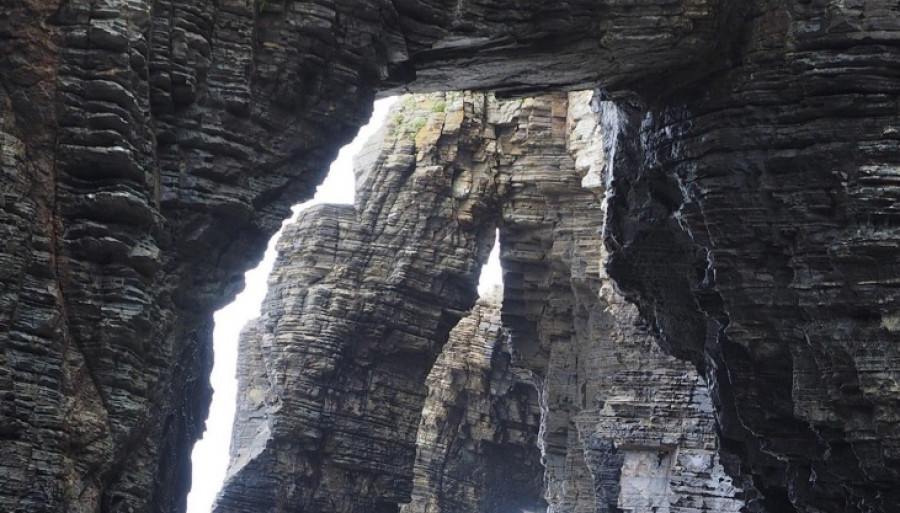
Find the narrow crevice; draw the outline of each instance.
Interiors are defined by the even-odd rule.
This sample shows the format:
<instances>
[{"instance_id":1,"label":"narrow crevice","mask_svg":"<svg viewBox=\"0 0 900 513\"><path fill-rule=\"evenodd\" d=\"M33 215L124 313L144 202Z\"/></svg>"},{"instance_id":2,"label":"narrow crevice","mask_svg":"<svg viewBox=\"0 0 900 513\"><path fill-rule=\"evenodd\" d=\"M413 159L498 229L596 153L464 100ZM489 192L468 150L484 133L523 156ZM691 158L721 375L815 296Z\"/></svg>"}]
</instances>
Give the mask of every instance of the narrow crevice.
<instances>
[{"instance_id":1,"label":"narrow crevice","mask_svg":"<svg viewBox=\"0 0 900 513\"><path fill-rule=\"evenodd\" d=\"M482 298L496 290L503 285L502 276L503 271L501 265L499 256L500 252L499 229L495 233L495 237L493 245L487 261L482 267L478 284L478 294Z\"/></svg>"}]
</instances>

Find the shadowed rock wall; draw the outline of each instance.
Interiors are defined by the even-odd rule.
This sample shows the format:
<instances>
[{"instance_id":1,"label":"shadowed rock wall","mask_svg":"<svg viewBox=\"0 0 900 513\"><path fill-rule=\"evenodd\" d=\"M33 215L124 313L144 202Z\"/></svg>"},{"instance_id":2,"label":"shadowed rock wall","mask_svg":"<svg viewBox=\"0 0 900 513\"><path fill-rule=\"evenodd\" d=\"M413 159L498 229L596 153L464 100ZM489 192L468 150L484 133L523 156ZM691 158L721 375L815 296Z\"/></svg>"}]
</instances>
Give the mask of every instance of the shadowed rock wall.
<instances>
[{"instance_id":1,"label":"shadowed rock wall","mask_svg":"<svg viewBox=\"0 0 900 513\"><path fill-rule=\"evenodd\" d=\"M181 511L190 482L188 460L193 443L202 431L209 397L211 314L242 287L244 270L261 257L265 242L297 199L310 194L342 139L350 137L371 107L370 64L383 61L361 27L353 32L365 45L311 42L335 12L299 2L295 19L306 19L304 28L273 17L262 25L251 2L86 1L56 2L22 0L0 5L0 220L0 391L0 511ZM380 16L365 6L357 6L344 22ZM275 47L265 44L266 35L285 41ZM334 105L340 102L341 120L334 119Z\"/></svg>"},{"instance_id":2,"label":"shadowed rock wall","mask_svg":"<svg viewBox=\"0 0 900 513\"><path fill-rule=\"evenodd\" d=\"M607 235L610 274L660 332L664 347L704 369L713 389L724 447L737 458L728 458L729 468L754 474L773 511L807 511L861 512L897 510L900 428L898 421L900 363L894 317L899 297L896 285L896 171L900 162L898 92L895 67L883 64L897 59L897 8L881 2L815 2L753 10L738 66L675 98L602 102L606 130L611 190Z\"/></svg>"}]
</instances>

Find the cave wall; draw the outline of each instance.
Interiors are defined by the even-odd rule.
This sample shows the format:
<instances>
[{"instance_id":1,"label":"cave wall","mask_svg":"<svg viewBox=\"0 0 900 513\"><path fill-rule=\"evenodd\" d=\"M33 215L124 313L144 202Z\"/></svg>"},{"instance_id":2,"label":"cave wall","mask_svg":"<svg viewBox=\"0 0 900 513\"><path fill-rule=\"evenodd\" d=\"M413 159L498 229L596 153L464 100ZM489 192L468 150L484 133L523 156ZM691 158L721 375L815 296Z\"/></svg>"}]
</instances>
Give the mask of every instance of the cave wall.
<instances>
[{"instance_id":1,"label":"cave wall","mask_svg":"<svg viewBox=\"0 0 900 513\"><path fill-rule=\"evenodd\" d=\"M889 511L897 509L898 407L896 204L898 154L897 5L891 0L571 1L560 4L527 1L263 2L68 1L11 0L0 6L0 212L3 234L0 304L0 466L7 477L0 493L2 508L26 511L166 511L182 509L190 447L200 432L208 395L210 313L241 288L241 273L257 259L291 203L308 196L337 147L365 117L375 90L495 88L509 92L598 85L608 147L610 274L652 324L667 349L694 362L710 381L730 472L751 475L774 511Z\"/></svg>"},{"instance_id":2,"label":"cave wall","mask_svg":"<svg viewBox=\"0 0 900 513\"><path fill-rule=\"evenodd\" d=\"M896 308L894 237L896 233L895 175L900 156L896 139L898 80L882 63L897 58L897 7L877 2L817 2L751 10L740 64L672 102L637 98L599 102L608 132L607 151L615 154L608 168L612 191L607 228L610 274L660 332L663 345L677 355L694 361L711 383L729 465L753 474L772 511L888 511L898 508L898 372L897 333L892 322Z\"/></svg>"}]
</instances>

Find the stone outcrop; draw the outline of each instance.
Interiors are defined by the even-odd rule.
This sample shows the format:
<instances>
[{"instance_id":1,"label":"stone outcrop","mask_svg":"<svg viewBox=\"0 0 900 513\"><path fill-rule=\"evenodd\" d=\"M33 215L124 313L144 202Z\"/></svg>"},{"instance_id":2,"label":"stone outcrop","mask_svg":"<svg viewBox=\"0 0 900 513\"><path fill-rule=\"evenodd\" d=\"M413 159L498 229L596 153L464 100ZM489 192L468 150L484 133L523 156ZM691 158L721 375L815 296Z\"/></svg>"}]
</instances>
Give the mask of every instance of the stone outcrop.
<instances>
[{"instance_id":1,"label":"stone outcrop","mask_svg":"<svg viewBox=\"0 0 900 513\"><path fill-rule=\"evenodd\" d=\"M509 338L501 322L501 290L495 289L478 300L471 312L453 330L426 381L428 391L417 436L417 451L411 502L401 506L401 513L423 513L537 511L545 509L543 479L544 474L538 442L541 413L532 373L512 364L512 351Z\"/></svg>"},{"instance_id":2,"label":"stone outcrop","mask_svg":"<svg viewBox=\"0 0 900 513\"><path fill-rule=\"evenodd\" d=\"M622 508L676 512L737 511L743 503L718 461L711 403L705 386L690 365L663 354L631 305L614 292L600 265L605 255L597 222L604 214L602 188L579 187L602 156L596 117L589 109L590 94L567 95L501 101L482 94L452 93L403 98L383 134L357 168L361 181L357 206L314 206L284 232L262 317L245 331L242 343L239 402L229 476L215 511L391 511L403 502L406 513L534 510L544 495L553 512L617 511ZM424 375L448 335L440 319L455 319L472 304L473 273L484 257L491 232L470 234L469 229L499 225L505 288L501 325L496 306L483 303L457 325L426 382ZM540 461L546 466L546 490L533 479ZM412 448L418 423L415 479L410 480ZM460 269L447 283L438 273Z\"/></svg>"},{"instance_id":3,"label":"stone outcrop","mask_svg":"<svg viewBox=\"0 0 900 513\"><path fill-rule=\"evenodd\" d=\"M896 178L900 152L898 144L897 5L893 0L746 1L700 0L623 2L617 0L450 2L441 0L351 1L9 1L0 6L0 350L0 508L24 511L176 511L182 508L189 448L200 432L208 395L210 313L241 288L242 272L256 260L290 204L308 195L336 148L361 123L376 90L491 88L514 92L600 85L597 98L605 126L609 204L605 228L612 278L638 307L669 352L692 361L710 381L729 472L750 477L771 511L882 512L898 510L898 301Z\"/></svg>"},{"instance_id":4,"label":"stone outcrop","mask_svg":"<svg viewBox=\"0 0 900 513\"><path fill-rule=\"evenodd\" d=\"M604 163L596 115L590 111L590 93L572 93L565 112L555 102L549 110L535 99L531 117L509 136L512 141L540 138L537 121L549 117L563 134L553 158L525 143L523 155L544 154L544 166L532 162L512 172L514 189L502 210L501 251L505 282L503 320L509 328L518 363L538 374L543 412L541 445L546 467L547 498L553 512L656 511L660 512L737 511L751 495L735 488L717 459L713 410L705 384L690 366L662 353L635 309L615 291L601 264L607 257L596 220L605 218L605 191L595 172ZM516 145L504 149L516 155Z\"/></svg>"},{"instance_id":5,"label":"stone outcrop","mask_svg":"<svg viewBox=\"0 0 900 513\"><path fill-rule=\"evenodd\" d=\"M366 161L358 170L358 206L317 206L301 213L296 223L285 229L255 337L261 356L245 363L253 366L249 375L266 380L263 392L243 399L256 401L252 407L241 405L238 412L254 409L265 419L254 432L239 432L232 448L234 460L214 511L220 512L255 511L395 511L398 503L409 498L419 412L423 408L425 379L451 329L474 303L477 271L486 258L495 230L489 218L482 218L497 186L489 174L451 167L455 154L473 155L478 149L480 131L469 126L480 119L447 113L429 116L439 103L435 98L425 102L409 102L404 113L387 126L386 142L370 148Z\"/></svg>"}]
</instances>

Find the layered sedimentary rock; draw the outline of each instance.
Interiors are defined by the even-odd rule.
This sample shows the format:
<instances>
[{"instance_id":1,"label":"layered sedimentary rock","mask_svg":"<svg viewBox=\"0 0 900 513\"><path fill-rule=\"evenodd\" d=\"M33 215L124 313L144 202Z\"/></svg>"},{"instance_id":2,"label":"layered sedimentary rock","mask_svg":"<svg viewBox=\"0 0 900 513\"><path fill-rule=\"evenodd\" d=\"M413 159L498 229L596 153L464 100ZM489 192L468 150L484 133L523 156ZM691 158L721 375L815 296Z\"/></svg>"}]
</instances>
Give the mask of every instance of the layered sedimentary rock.
<instances>
[{"instance_id":1,"label":"layered sedimentary rock","mask_svg":"<svg viewBox=\"0 0 900 513\"><path fill-rule=\"evenodd\" d=\"M170 511L183 503L188 449L199 434L207 397L209 313L232 295L291 203L307 195L331 154L363 118L375 89L486 87L517 91L599 84L608 142L610 273L637 304L669 351L692 360L710 379L732 473L755 475L755 483L775 511L893 511L898 506L898 335L896 171L898 164L897 4L892 0L783 2L702 0L627 2L603 0L565 2L329 1L11 1L0 6L0 206L3 243L0 254L0 467L3 471L0 507L28 511Z\"/></svg>"},{"instance_id":2,"label":"layered sedimentary rock","mask_svg":"<svg viewBox=\"0 0 900 513\"><path fill-rule=\"evenodd\" d=\"M544 474L538 442L541 413L532 373L513 364L509 337L501 322L502 291L496 288L478 301L469 315L462 319L452 332L426 381L428 391L417 436L417 452L411 502L400 507L402 513L424 513L528 511L540 511L545 509L543 479Z\"/></svg>"},{"instance_id":3,"label":"layered sedimentary rock","mask_svg":"<svg viewBox=\"0 0 900 513\"><path fill-rule=\"evenodd\" d=\"M327 206L309 208L284 233L256 337L261 356L251 374L266 380L263 393L251 397L264 420L255 431L237 436L232 448L234 460L214 510L219 511L392 511L410 496L418 417L425 395L424 381L448 334L476 299L475 280L494 235L490 218L483 215L497 186L489 174L450 167L456 154L470 155L479 149L480 131L469 126L479 119L443 113L427 121L438 100L408 103L406 112L389 125L386 142L369 150L370 164L360 167L358 206Z\"/></svg>"},{"instance_id":4,"label":"layered sedimentary rock","mask_svg":"<svg viewBox=\"0 0 900 513\"><path fill-rule=\"evenodd\" d=\"M716 408L731 471L753 473L771 511L889 512L900 507L900 424L898 420L900 367L895 320L898 302L896 254L898 141L900 83L895 76L899 31L897 7L883 2L815 2L782 8L759 9L746 27L741 56L733 68L663 106L655 99L603 103L612 190L606 235L612 254L609 272L659 331L666 348L704 368L714 390Z\"/></svg>"},{"instance_id":5,"label":"layered sedimentary rock","mask_svg":"<svg viewBox=\"0 0 900 513\"><path fill-rule=\"evenodd\" d=\"M510 139L521 140L539 134L540 119L549 119L564 134L555 154L541 165L531 162L512 173L517 187L504 207L501 228L501 258L505 272L504 323L509 326L518 363L538 374L543 413L541 442L546 468L547 499L553 511L572 512L657 511L661 512L738 511L751 496L735 487L717 460L713 412L706 386L690 366L662 353L635 309L615 292L601 265L607 256L595 220L605 217L605 192L595 173L604 162L596 116L590 109L590 93L570 94L567 111L560 111L558 102L550 108L535 101L529 123L521 123ZM524 155L541 154L525 145Z\"/></svg>"},{"instance_id":6,"label":"layered sedimentary rock","mask_svg":"<svg viewBox=\"0 0 900 513\"><path fill-rule=\"evenodd\" d=\"M602 49L586 60L598 63L636 38L675 61L691 58L701 38L687 37L694 19L711 28L714 11L704 8L654 14L652 23L627 23L605 39L588 29L600 23L615 26L614 13L593 12L593 2L582 2L577 11L540 7L542 16L507 19L514 6L417 2L200 1L128 0L54 2L15 0L0 6L0 135L2 142L3 289L0 304L3 465L8 484L0 493L2 508L29 511L119 509L166 511L180 509L187 486L188 449L200 433L208 396L210 314L241 287L243 271L257 259L291 203L308 196L335 150L363 120L378 83L405 84L422 68L420 88L441 86L449 65L461 80L455 55L492 54L488 83L508 82L510 88L538 88L547 76L561 82L593 82L605 66L566 66L558 53L564 49L571 60L585 65L585 47ZM534 55L499 68L497 49ZM545 44L561 33L568 38L549 53ZM586 37L570 38L573 18ZM645 38L651 25L664 27L659 36ZM465 80L474 83L484 72L473 68Z\"/></svg>"},{"instance_id":7,"label":"layered sedimentary rock","mask_svg":"<svg viewBox=\"0 0 900 513\"><path fill-rule=\"evenodd\" d=\"M320 28L285 27L279 19L262 26L251 2L83 1L68 2L14 1L0 5L0 169L0 405L0 511L73 511L181 511L190 482L188 460L191 446L202 431L209 395L211 314L242 286L242 271L262 254L264 243L296 197L308 194L342 139L351 135L370 107L372 92L363 85L376 45L337 45L326 60L299 45L266 46L263 33L308 44ZM315 21L313 5L302 5L297 17ZM372 16L360 6L345 21ZM341 103L341 121L333 121L333 104Z\"/></svg>"},{"instance_id":8,"label":"layered sedimentary rock","mask_svg":"<svg viewBox=\"0 0 900 513\"><path fill-rule=\"evenodd\" d=\"M743 503L718 461L710 400L704 385L690 365L663 354L639 320L636 309L613 291L601 267L605 249L596 223L603 218L602 188L581 188L581 182L602 159L596 116L589 109L590 94L573 95L573 110L565 94L503 102L481 94L456 93L405 98L358 171L362 179L358 206L314 206L284 233L262 318L247 329L242 342L239 402L230 474L216 511L388 511L403 502L406 513L534 510L545 496L553 512L616 511L620 508L677 512L737 511ZM482 260L490 232L471 235L469 229L498 222L506 280L502 328L496 307L483 302L457 326L426 381L431 362L448 335L435 312L444 303L443 319L456 318L471 305L472 272ZM412 447L420 410L415 477L410 482ZM439 271L460 268L452 282L440 281ZM450 283L470 288L468 294L446 294ZM534 477L543 460L546 486Z\"/></svg>"}]
</instances>

